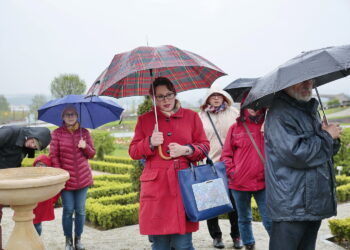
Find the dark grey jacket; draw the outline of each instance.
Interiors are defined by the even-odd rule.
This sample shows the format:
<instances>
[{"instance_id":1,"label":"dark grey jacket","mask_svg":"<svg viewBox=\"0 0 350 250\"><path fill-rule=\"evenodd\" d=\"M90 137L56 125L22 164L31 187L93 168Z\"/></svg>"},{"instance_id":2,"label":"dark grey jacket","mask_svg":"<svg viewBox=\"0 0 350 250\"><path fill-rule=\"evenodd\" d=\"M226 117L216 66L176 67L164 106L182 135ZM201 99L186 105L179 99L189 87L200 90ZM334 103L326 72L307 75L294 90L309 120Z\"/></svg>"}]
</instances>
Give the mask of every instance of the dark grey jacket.
<instances>
[{"instance_id":1,"label":"dark grey jacket","mask_svg":"<svg viewBox=\"0 0 350 250\"><path fill-rule=\"evenodd\" d=\"M50 130L48 128L40 127L31 127L9 126L5 126L0 128L0 169L9 168L20 167L23 159L27 154L30 158L34 158L34 149L25 148L24 144L26 140L32 138L36 138L41 144L41 150L47 147L51 140Z\"/></svg>"},{"instance_id":2,"label":"dark grey jacket","mask_svg":"<svg viewBox=\"0 0 350 250\"><path fill-rule=\"evenodd\" d=\"M317 110L318 104L317 100L313 98L308 103L300 102L281 91L276 97L271 107L268 112L265 124L265 145L266 163L265 174L267 198L267 206L268 216L274 221L306 221L319 220L336 215L335 179L332 161L332 156L339 150L340 144L339 140L333 140L329 133L321 129L321 120Z\"/></svg>"}]
</instances>

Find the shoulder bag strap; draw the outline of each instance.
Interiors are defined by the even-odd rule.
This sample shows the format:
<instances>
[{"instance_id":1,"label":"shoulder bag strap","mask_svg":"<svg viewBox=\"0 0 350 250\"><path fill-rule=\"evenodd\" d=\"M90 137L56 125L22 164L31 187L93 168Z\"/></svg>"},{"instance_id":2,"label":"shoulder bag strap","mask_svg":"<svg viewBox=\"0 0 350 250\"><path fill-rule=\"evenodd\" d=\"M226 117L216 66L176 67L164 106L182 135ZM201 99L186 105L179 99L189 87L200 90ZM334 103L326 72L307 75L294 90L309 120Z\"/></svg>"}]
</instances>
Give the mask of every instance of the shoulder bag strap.
<instances>
[{"instance_id":1,"label":"shoulder bag strap","mask_svg":"<svg viewBox=\"0 0 350 250\"><path fill-rule=\"evenodd\" d=\"M253 145L255 148L263 164L265 165L265 161L264 157L263 157L261 152L256 143L249 130L249 129L244 121L242 122L245 129L247 133L250 138L250 139L253 144Z\"/></svg>"},{"instance_id":2,"label":"shoulder bag strap","mask_svg":"<svg viewBox=\"0 0 350 250\"><path fill-rule=\"evenodd\" d=\"M206 112L211 123L217 137L221 146L222 148L223 146L223 144L219 135L215 126L209 113L210 112Z\"/></svg>"}]
</instances>

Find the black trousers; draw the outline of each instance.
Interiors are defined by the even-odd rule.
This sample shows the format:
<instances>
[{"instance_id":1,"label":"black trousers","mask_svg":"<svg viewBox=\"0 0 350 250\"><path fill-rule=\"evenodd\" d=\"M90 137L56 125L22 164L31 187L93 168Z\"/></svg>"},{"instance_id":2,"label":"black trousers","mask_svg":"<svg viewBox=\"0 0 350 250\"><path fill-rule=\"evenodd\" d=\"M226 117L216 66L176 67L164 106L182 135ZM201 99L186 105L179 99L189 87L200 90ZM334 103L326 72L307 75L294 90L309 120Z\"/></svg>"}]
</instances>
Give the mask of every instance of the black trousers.
<instances>
[{"instance_id":1,"label":"black trousers","mask_svg":"<svg viewBox=\"0 0 350 250\"><path fill-rule=\"evenodd\" d=\"M230 234L233 240L234 239L240 237L240 235L238 225L238 217L237 210L236 210L234 198L232 196L231 192L229 192L230 199L232 204L233 204L234 211L228 213L228 215L231 227L231 230ZM214 217L214 218L207 220L207 224L210 235L213 239L216 238L222 238L222 233L219 225L219 221L218 217Z\"/></svg>"},{"instance_id":2,"label":"black trousers","mask_svg":"<svg viewBox=\"0 0 350 250\"><path fill-rule=\"evenodd\" d=\"M269 250L315 250L317 235L319 229L322 221L295 221L287 222L281 221L283 222L272 222L272 231L269 244Z\"/></svg>"}]
</instances>

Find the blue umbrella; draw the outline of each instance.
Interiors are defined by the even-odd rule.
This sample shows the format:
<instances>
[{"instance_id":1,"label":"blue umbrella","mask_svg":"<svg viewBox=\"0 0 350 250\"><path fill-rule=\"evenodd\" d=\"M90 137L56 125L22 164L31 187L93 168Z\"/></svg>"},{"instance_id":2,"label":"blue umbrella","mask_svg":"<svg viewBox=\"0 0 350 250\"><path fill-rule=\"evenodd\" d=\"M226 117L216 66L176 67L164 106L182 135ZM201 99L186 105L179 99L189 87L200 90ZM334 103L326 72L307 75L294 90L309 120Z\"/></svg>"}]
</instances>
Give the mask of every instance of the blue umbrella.
<instances>
[{"instance_id":1,"label":"blue umbrella","mask_svg":"<svg viewBox=\"0 0 350 250\"><path fill-rule=\"evenodd\" d=\"M109 122L120 120L121 115L124 109L120 105L115 102L111 100L105 99L95 96L87 97L83 95L67 95L65 97L49 101L38 109L38 119L40 120L60 126L62 125L62 113L66 106L73 105L76 109L78 113L78 119L81 127L86 128L91 128L93 129L98 127Z\"/></svg>"}]
</instances>

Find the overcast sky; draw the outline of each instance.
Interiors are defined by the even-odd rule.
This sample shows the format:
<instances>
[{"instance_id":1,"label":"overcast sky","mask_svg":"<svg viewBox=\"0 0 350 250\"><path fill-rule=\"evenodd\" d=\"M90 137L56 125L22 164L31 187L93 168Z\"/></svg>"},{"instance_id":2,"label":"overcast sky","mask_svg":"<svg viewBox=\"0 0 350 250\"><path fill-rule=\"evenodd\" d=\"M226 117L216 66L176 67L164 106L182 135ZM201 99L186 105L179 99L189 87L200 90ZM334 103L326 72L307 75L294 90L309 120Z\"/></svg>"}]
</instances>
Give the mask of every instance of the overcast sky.
<instances>
[{"instance_id":1,"label":"overcast sky","mask_svg":"<svg viewBox=\"0 0 350 250\"><path fill-rule=\"evenodd\" d=\"M8 95L17 93L24 94L50 94L50 82L61 73L76 73L85 81L88 87L108 65L115 54L127 51L139 46L145 46L148 37L149 46L171 45L194 52L208 59L225 71L228 75L217 80L214 84L223 87L238 77L256 77L266 73L303 51L325 47L350 43L350 0L190 0L79 0L0 0L0 94ZM320 89L320 93L335 94L343 92L350 95L350 77L324 85Z\"/></svg>"}]
</instances>

